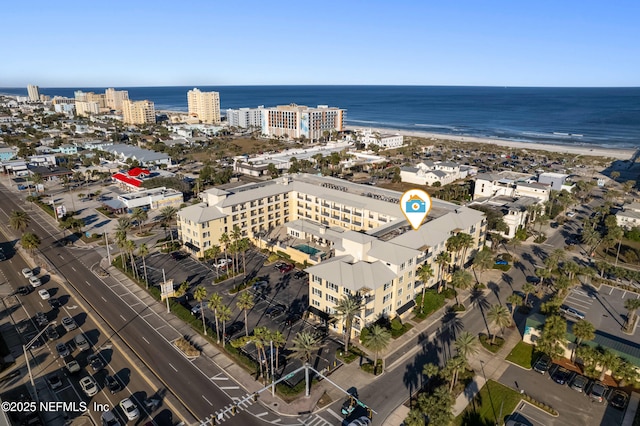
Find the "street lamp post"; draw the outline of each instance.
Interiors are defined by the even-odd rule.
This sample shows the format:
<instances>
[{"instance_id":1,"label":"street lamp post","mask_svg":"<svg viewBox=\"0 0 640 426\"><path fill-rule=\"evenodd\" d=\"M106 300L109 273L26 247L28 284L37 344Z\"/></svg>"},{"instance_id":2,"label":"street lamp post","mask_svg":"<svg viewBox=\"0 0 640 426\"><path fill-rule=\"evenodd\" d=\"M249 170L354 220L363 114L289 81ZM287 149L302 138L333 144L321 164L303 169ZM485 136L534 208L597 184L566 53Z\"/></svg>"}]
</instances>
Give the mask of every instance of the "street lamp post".
<instances>
[{"instance_id":1,"label":"street lamp post","mask_svg":"<svg viewBox=\"0 0 640 426\"><path fill-rule=\"evenodd\" d=\"M488 383L484 369L484 361L480 360L481 368L482 372L485 382L485 386L487 386L487 391L489 398L492 410L494 417L496 420L495 424L498 425L498 418L496 414L495 409L493 402L488 384Z\"/></svg>"},{"instance_id":2,"label":"street lamp post","mask_svg":"<svg viewBox=\"0 0 640 426\"><path fill-rule=\"evenodd\" d=\"M163 281L164 287L160 289L166 291L167 282L164 268L162 268ZM169 297L168 296L164 298L166 299L167 313L170 313ZM145 265L146 268L158 271L160 271L160 269L151 267ZM146 275L146 270L145 273Z\"/></svg>"},{"instance_id":3,"label":"street lamp post","mask_svg":"<svg viewBox=\"0 0 640 426\"><path fill-rule=\"evenodd\" d=\"M30 341L23 346L23 350L25 358L25 362L26 362L31 385L34 391L35 399L37 405L39 401L38 396L38 392L36 388L30 364L27 353L27 351L48 328L48 327L57 323L56 321L52 321Z\"/></svg>"}]
</instances>

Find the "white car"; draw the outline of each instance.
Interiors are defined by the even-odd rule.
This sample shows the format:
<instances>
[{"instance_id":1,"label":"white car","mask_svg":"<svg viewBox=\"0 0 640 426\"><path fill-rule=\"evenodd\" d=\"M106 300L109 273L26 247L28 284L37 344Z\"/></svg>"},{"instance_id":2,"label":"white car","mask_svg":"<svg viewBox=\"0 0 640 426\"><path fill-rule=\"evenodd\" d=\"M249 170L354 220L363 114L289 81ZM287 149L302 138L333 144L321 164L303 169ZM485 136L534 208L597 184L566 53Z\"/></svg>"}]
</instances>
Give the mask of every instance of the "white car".
<instances>
[{"instance_id":1,"label":"white car","mask_svg":"<svg viewBox=\"0 0 640 426\"><path fill-rule=\"evenodd\" d=\"M28 278L34 275L32 270L29 268L23 268L21 272L25 278Z\"/></svg>"},{"instance_id":2,"label":"white car","mask_svg":"<svg viewBox=\"0 0 640 426\"><path fill-rule=\"evenodd\" d=\"M90 376L86 376L81 379L79 383L81 387L85 394L89 397L93 396L97 394L99 390L98 386L94 378Z\"/></svg>"},{"instance_id":3,"label":"white car","mask_svg":"<svg viewBox=\"0 0 640 426\"><path fill-rule=\"evenodd\" d=\"M41 279L35 276L31 276L30 278L29 276L29 281L31 285L31 286L35 288L41 286L39 285L42 285Z\"/></svg>"},{"instance_id":4,"label":"white car","mask_svg":"<svg viewBox=\"0 0 640 426\"><path fill-rule=\"evenodd\" d=\"M226 267L233 262L232 260L227 258L222 258L224 259L219 259L217 263L214 266L217 268L222 268Z\"/></svg>"},{"instance_id":5,"label":"white car","mask_svg":"<svg viewBox=\"0 0 640 426\"><path fill-rule=\"evenodd\" d=\"M126 398L120 401L119 405L125 415L130 422L138 418L140 414L138 409L135 405L130 398Z\"/></svg>"},{"instance_id":6,"label":"white car","mask_svg":"<svg viewBox=\"0 0 640 426\"><path fill-rule=\"evenodd\" d=\"M44 289L42 289L38 291L38 293L42 300L46 300L50 298L50 294L49 294L48 290Z\"/></svg>"}]
</instances>

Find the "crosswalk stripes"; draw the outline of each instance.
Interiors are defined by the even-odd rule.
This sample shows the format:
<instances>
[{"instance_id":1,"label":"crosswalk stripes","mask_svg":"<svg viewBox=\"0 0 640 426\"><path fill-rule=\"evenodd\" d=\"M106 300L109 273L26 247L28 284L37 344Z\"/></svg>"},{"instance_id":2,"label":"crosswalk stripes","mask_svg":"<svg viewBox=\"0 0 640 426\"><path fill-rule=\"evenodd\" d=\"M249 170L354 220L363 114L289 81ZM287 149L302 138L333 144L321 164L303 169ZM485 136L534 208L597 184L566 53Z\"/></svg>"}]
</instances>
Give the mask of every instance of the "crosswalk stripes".
<instances>
[{"instance_id":1,"label":"crosswalk stripes","mask_svg":"<svg viewBox=\"0 0 640 426\"><path fill-rule=\"evenodd\" d=\"M221 409L217 410L212 416L216 423L214 424L219 424L234 417L232 411L232 407L235 406L239 409L246 409L253 404L253 400L249 399L242 400L242 398L232 397L233 403L229 404Z\"/></svg>"},{"instance_id":2,"label":"crosswalk stripes","mask_svg":"<svg viewBox=\"0 0 640 426\"><path fill-rule=\"evenodd\" d=\"M309 417L302 417L297 419L302 425L309 426L332 426L332 423L329 422L323 418L316 414L312 415L307 416Z\"/></svg>"}]
</instances>

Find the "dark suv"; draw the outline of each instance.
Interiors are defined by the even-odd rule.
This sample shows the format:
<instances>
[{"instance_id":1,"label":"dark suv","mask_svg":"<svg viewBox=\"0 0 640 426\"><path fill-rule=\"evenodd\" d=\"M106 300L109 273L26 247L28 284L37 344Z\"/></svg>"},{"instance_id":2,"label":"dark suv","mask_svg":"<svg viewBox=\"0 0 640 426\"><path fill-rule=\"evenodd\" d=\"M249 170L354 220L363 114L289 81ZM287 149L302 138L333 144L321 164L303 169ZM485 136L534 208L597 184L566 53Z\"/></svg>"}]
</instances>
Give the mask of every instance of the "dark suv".
<instances>
[{"instance_id":1,"label":"dark suv","mask_svg":"<svg viewBox=\"0 0 640 426\"><path fill-rule=\"evenodd\" d=\"M533 368L535 371L541 374L545 374L549 369L551 365L551 360L549 356L545 354L542 354L538 359L534 365Z\"/></svg>"}]
</instances>

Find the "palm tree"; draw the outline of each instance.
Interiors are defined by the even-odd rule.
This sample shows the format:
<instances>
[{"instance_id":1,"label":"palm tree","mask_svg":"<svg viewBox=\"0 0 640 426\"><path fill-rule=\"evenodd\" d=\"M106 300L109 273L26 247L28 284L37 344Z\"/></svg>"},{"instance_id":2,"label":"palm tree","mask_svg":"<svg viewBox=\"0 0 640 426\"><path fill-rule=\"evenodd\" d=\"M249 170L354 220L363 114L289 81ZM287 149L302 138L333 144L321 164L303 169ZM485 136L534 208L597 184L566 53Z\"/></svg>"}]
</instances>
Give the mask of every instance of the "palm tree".
<instances>
[{"instance_id":1,"label":"palm tree","mask_svg":"<svg viewBox=\"0 0 640 426\"><path fill-rule=\"evenodd\" d=\"M458 376L460 371L464 369L468 366L467 360L460 355L458 355L450 359L449 359L445 365L444 372L445 377L451 377L450 382L449 391L451 392L457 381Z\"/></svg>"},{"instance_id":2,"label":"palm tree","mask_svg":"<svg viewBox=\"0 0 640 426\"><path fill-rule=\"evenodd\" d=\"M203 301L205 300L207 296L207 292L204 286L199 286L195 289L194 294L194 299L199 302L200 308L200 312L203 325L204 334L206 337L207 333L207 330L205 320Z\"/></svg>"},{"instance_id":3,"label":"palm tree","mask_svg":"<svg viewBox=\"0 0 640 426\"><path fill-rule=\"evenodd\" d=\"M558 248L553 251L548 257L549 260L550 258L552 263L557 269L557 265L561 262L566 258L566 253L564 249Z\"/></svg>"},{"instance_id":4,"label":"palm tree","mask_svg":"<svg viewBox=\"0 0 640 426\"><path fill-rule=\"evenodd\" d=\"M460 240L457 234L453 235L447 239L446 244L446 251L452 254L456 252L456 257L461 248ZM457 258L451 258L454 263L457 261Z\"/></svg>"},{"instance_id":5,"label":"palm tree","mask_svg":"<svg viewBox=\"0 0 640 426\"><path fill-rule=\"evenodd\" d=\"M468 289L471 285L473 281L472 275L468 272L462 269L457 269L453 274L451 278L451 286L456 289L463 290ZM458 297L458 291L456 291L456 304L460 305Z\"/></svg>"},{"instance_id":6,"label":"palm tree","mask_svg":"<svg viewBox=\"0 0 640 426\"><path fill-rule=\"evenodd\" d=\"M519 295L515 293L512 293L511 295L507 297L506 302L510 304L511 308L510 307L512 319L513 321L514 319L516 309L516 307L521 306L523 303L523 298Z\"/></svg>"},{"instance_id":7,"label":"palm tree","mask_svg":"<svg viewBox=\"0 0 640 426\"><path fill-rule=\"evenodd\" d=\"M133 241L129 240L126 240L124 244L124 248L126 252L129 256L129 258L131 265L133 274L137 279L138 274L135 262L135 258L134 253L136 249L136 245Z\"/></svg>"},{"instance_id":8,"label":"palm tree","mask_svg":"<svg viewBox=\"0 0 640 426\"><path fill-rule=\"evenodd\" d=\"M237 225L234 225L232 231L230 235L230 237L233 241L235 252L234 272L238 270L238 253L239 251L238 242L242 236L242 233L240 229Z\"/></svg>"},{"instance_id":9,"label":"palm tree","mask_svg":"<svg viewBox=\"0 0 640 426\"><path fill-rule=\"evenodd\" d=\"M423 314L425 293L428 281L434 276L433 269L429 263L425 263L416 271L419 278L423 282L422 289L422 298L420 310Z\"/></svg>"},{"instance_id":10,"label":"palm tree","mask_svg":"<svg viewBox=\"0 0 640 426\"><path fill-rule=\"evenodd\" d=\"M493 261L491 252L487 250L482 250L475 254L473 261L473 266L474 270L478 270L481 273L488 269L490 269L493 265ZM478 284L480 279L477 279Z\"/></svg>"},{"instance_id":11,"label":"palm tree","mask_svg":"<svg viewBox=\"0 0 640 426\"><path fill-rule=\"evenodd\" d=\"M577 273L580 271L580 267L575 261L571 260L563 263L561 268L563 272L564 272L568 275L569 280L573 282L575 278Z\"/></svg>"},{"instance_id":12,"label":"palm tree","mask_svg":"<svg viewBox=\"0 0 640 426\"><path fill-rule=\"evenodd\" d=\"M131 215L131 220L137 223L139 227L139 231L141 235L142 233L142 224L147 220L148 216L147 212L141 208L137 207L135 207Z\"/></svg>"},{"instance_id":13,"label":"palm tree","mask_svg":"<svg viewBox=\"0 0 640 426\"><path fill-rule=\"evenodd\" d=\"M544 326L537 344L538 349L552 358L556 358L564 353L564 349L563 344L566 340L567 321L559 315L551 315L546 318Z\"/></svg>"},{"instance_id":14,"label":"palm tree","mask_svg":"<svg viewBox=\"0 0 640 426\"><path fill-rule=\"evenodd\" d=\"M577 322L573 325L572 332L576 339L576 344L573 349L571 359L574 359L575 352L575 348L580 346L584 340L592 340L595 336L595 327L589 322L583 319Z\"/></svg>"},{"instance_id":15,"label":"palm tree","mask_svg":"<svg viewBox=\"0 0 640 426\"><path fill-rule=\"evenodd\" d=\"M237 307L244 312L245 328L245 336L249 336L248 330L248 326L247 315L248 311L252 309L255 305L255 303L252 294L248 292L243 292L240 296L236 304Z\"/></svg>"},{"instance_id":16,"label":"palm tree","mask_svg":"<svg viewBox=\"0 0 640 426\"><path fill-rule=\"evenodd\" d=\"M391 338L391 333L387 329L376 324L370 327L369 332L363 340L363 345L368 349L374 351L374 366L373 370L375 376L376 375L377 363L379 352L385 350L388 346L390 342Z\"/></svg>"},{"instance_id":17,"label":"palm tree","mask_svg":"<svg viewBox=\"0 0 640 426\"><path fill-rule=\"evenodd\" d=\"M425 416L420 409L416 408L412 408L409 412L404 420L403 424L406 426L425 426Z\"/></svg>"},{"instance_id":18,"label":"palm tree","mask_svg":"<svg viewBox=\"0 0 640 426\"><path fill-rule=\"evenodd\" d=\"M640 298L630 298L625 300L624 306L628 311L627 317L626 326L627 331L632 331L632 328L635 323L636 312L640 307Z\"/></svg>"},{"instance_id":19,"label":"palm tree","mask_svg":"<svg viewBox=\"0 0 640 426\"><path fill-rule=\"evenodd\" d=\"M476 336L464 330L460 335L455 342L455 347L457 351L457 354L467 360L470 355L475 355L479 351L478 344L478 340Z\"/></svg>"},{"instance_id":20,"label":"palm tree","mask_svg":"<svg viewBox=\"0 0 640 426\"><path fill-rule=\"evenodd\" d=\"M265 349L271 337L271 331L266 327L256 327L254 330L254 334L253 338L249 337L248 339L253 342L256 347L258 354L259 362L262 376L265 377L264 371L264 367L267 360L266 351Z\"/></svg>"},{"instance_id":21,"label":"palm tree","mask_svg":"<svg viewBox=\"0 0 640 426\"><path fill-rule=\"evenodd\" d=\"M526 307L528 300L528 296L536 291L536 287L532 284L531 283L527 283L523 285L522 291L525 295L524 304Z\"/></svg>"},{"instance_id":22,"label":"palm tree","mask_svg":"<svg viewBox=\"0 0 640 426\"><path fill-rule=\"evenodd\" d=\"M24 232L30 224L31 219L27 213L22 211L12 211L9 220L9 225L14 229L20 232Z\"/></svg>"},{"instance_id":23,"label":"palm tree","mask_svg":"<svg viewBox=\"0 0 640 426\"><path fill-rule=\"evenodd\" d=\"M247 238L242 238L242 239L238 241L238 249L241 253L242 254L243 266L243 272L245 276L247 274L246 267L246 252L251 246L250 240Z\"/></svg>"},{"instance_id":24,"label":"palm tree","mask_svg":"<svg viewBox=\"0 0 640 426\"><path fill-rule=\"evenodd\" d=\"M171 206L166 206L160 210L160 221L166 228L168 225L172 244L174 242L172 229L171 224L174 218L178 211L175 207Z\"/></svg>"},{"instance_id":25,"label":"palm tree","mask_svg":"<svg viewBox=\"0 0 640 426\"><path fill-rule=\"evenodd\" d=\"M355 297L345 296L339 300L334 309L335 309L338 317L342 319L344 326L343 325L344 339L344 350L347 354L351 335L352 323L355 316L363 309L359 298Z\"/></svg>"},{"instance_id":26,"label":"palm tree","mask_svg":"<svg viewBox=\"0 0 640 426\"><path fill-rule=\"evenodd\" d=\"M312 355L320 349L321 345L318 337L314 334L306 331L303 331L296 334L296 335L292 341L293 345L290 349L291 353L289 354L288 358L300 359L304 363L308 363L311 359Z\"/></svg>"},{"instance_id":27,"label":"palm tree","mask_svg":"<svg viewBox=\"0 0 640 426\"><path fill-rule=\"evenodd\" d=\"M473 246L474 241L473 237L469 234L465 233L458 233L459 248L462 252L460 268L463 268L466 261L467 250Z\"/></svg>"},{"instance_id":28,"label":"palm tree","mask_svg":"<svg viewBox=\"0 0 640 426\"><path fill-rule=\"evenodd\" d=\"M231 317L232 313L231 308L226 305L221 305L217 310L217 316L218 320L222 321L222 326L223 324L222 330L226 330L226 321L228 321ZM225 346L225 340L224 335L222 341L223 349Z\"/></svg>"},{"instance_id":29,"label":"palm tree","mask_svg":"<svg viewBox=\"0 0 640 426\"><path fill-rule=\"evenodd\" d=\"M438 278L439 283L441 283L443 279L444 269L450 264L451 260L451 254L447 251L442 251L437 255L435 259L435 263L439 265ZM439 286L439 292L440 290L440 284Z\"/></svg>"},{"instance_id":30,"label":"palm tree","mask_svg":"<svg viewBox=\"0 0 640 426\"><path fill-rule=\"evenodd\" d=\"M225 232L220 236L219 241L223 249L224 255L225 255L225 259L227 259L227 251L230 240L229 234Z\"/></svg>"},{"instance_id":31,"label":"palm tree","mask_svg":"<svg viewBox=\"0 0 640 426\"><path fill-rule=\"evenodd\" d=\"M216 328L217 342L219 345L220 341L219 322L218 315L218 311L223 304L222 296L219 293L215 292L209 297L207 307L213 311Z\"/></svg>"},{"instance_id":32,"label":"palm tree","mask_svg":"<svg viewBox=\"0 0 640 426\"><path fill-rule=\"evenodd\" d=\"M142 243L138 248L138 253L141 258L142 258L144 273L144 277L147 290L149 287L146 264L146 257L149 253L149 249L145 243Z\"/></svg>"},{"instance_id":33,"label":"palm tree","mask_svg":"<svg viewBox=\"0 0 640 426\"><path fill-rule=\"evenodd\" d=\"M116 235L116 241L127 241L128 234L131 229L132 225L129 217L123 216L118 219L115 229Z\"/></svg>"},{"instance_id":34,"label":"palm tree","mask_svg":"<svg viewBox=\"0 0 640 426\"><path fill-rule=\"evenodd\" d=\"M216 245L211 245L211 247L204 251L204 255L205 259L216 259L218 255L222 252L220 246ZM219 268L213 268L215 269L217 278L219 278Z\"/></svg>"},{"instance_id":35,"label":"palm tree","mask_svg":"<svg viewBox=\"0 0 640 426\"><path fill-rule=\"evenodd\" d=\"M27 232L22 234L21 240L21 244L23 248L31 252L39 247L41 241L39 237L35 234L30 232Z\"/></svg>"},{"instance_id":36,"label":"palm tree","mask_svg":"<svg viewBox=\"0 0 640 426\"><path fill-rule=\"evenodd\" d=\"M280 331L276 330L270 334L270 339L275 349L275 369L278 370L279 368L279 352L281 347L283 347L286 342L284 335Z\"/></svg>"},{"instance_id":37,"label":"palm tree","mask_svg":"<svg viewBox=\"0 0 640 426\"><path fill-rule=\"evenodd\" d=\"M601 371L600 375L599 380L604 380L605 375L607 370L611 370L612 375L614 375L620 364L620 357L619 357L609 349L605 349L601 354L598 360L598 362L601 367Z\"/></svg>"},{"instance_id":38,"label":"palm tree","mask_svg":"<svg viewBox=\"0 0 640 426\"><path fill-rule=\"evenodd\" d=\"M498 326L502 330L507 326L511 325L511 316L507 308L499 304L493 304L487 313L487 317L492 324L493 325ZM495 344L495 338L497 333L492 333L492 337L491 344Z\"/></svg>"}]
</instances>

